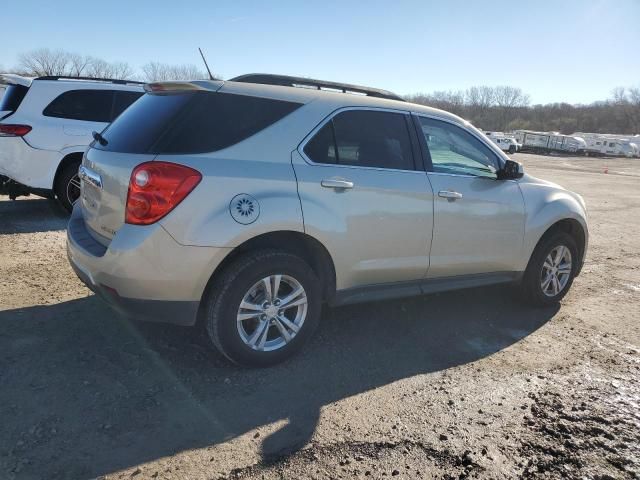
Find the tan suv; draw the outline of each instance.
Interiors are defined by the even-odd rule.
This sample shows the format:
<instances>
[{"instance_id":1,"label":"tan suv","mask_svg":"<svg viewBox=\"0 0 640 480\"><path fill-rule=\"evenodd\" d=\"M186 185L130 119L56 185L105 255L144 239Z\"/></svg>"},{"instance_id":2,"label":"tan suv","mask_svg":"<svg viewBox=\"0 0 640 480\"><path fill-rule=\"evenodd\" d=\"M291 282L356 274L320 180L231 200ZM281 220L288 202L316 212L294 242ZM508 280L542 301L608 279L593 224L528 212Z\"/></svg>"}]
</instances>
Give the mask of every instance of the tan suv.
<instances>
[{"instance_id":1,"label":"tan suv","mask_svg":"<svg viewBox=\"0 0 640 480\"><path fill-rule=\"evenodd\" d=\"M263 366L283 360L308 341L320 319L321 305L380 300L497 283L518 282L527 298L538 305L557 302L566 294L583 263L588 237L583 198L556 185L529 176L468 122L448 113L404 101L388 91L284 76L248 75L229 81L202 81L148 84L146 94L99 135L86 153L80 171L82 191L68 227L68 256L80 279L117 309L135 318L189 325L203 322L214 345L233 362Z\"/></svg>"}]
</instances>

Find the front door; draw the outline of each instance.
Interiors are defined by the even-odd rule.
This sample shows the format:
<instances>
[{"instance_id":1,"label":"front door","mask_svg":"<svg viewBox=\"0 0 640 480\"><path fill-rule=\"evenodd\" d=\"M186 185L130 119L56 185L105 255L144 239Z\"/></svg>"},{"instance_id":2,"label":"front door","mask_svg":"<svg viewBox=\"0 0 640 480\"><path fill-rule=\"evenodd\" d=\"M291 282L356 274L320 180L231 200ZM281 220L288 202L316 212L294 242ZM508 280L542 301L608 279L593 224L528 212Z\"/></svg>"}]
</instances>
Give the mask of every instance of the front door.
<instances>
[{"instance_id":1,"label":"front door","mask_svg":"<svg viewBox=\"0 0 640 480\"><path fill-rule=\"evenodd\" d=\"M348 109L338 113L324 124L299 150L294 152L292 160L297 179L306 232L322 242L334 259L338 290L359 286L423 279L427 271L433 219L433 194L425 173L419 163L418 152L410 138L411 118L404 112L382 110Z\"/></svg>"},{"instance_id":2,"label":"front door","mask_svg":"<svg viewBox=\"0 0 640 480\"><path fill-rule=\"evenodd\" d=\"M434 227L428 278L447 277L460 275L515 271L522 256L525 214L523 198L517 182L512 180L498 180L496 173L500 166L498 157L491 149L468 131L449 122L427 117L418 117L432 165L428 175L434 194Z\"/></svg>"}]
</instances>

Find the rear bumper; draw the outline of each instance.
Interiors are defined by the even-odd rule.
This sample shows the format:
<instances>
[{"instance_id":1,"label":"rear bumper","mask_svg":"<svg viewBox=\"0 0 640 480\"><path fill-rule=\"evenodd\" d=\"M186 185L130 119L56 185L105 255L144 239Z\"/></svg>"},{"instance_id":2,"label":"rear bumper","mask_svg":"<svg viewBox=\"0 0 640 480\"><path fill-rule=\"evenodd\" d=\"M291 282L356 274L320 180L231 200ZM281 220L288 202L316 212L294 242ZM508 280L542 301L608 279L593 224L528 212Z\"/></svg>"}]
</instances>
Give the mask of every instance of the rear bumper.
<instances>
[{"instance_id":1,"label":"rear bumper","mask_svg":"<svg viewBox=\"0 0 640 480\"><path fill-rule=\"evenodd\" d=\"M85 225L80 205L75 206L67 230L67 252L70 263L80 280L121 314L139 320L171 323L181 325L192 325L196 322L199 305L208 281L215 268L226 255L228 249L184 246L179 244L158 224L143 227L124 224L107 248L91 236Z\"/></svg>"},{"instance_id":2,"label":"rear bumper","mask_svg":"<svg viewBox=\"0 0 640 480\"><path fill-rule=\"evenodd\" d=\"M195 323L200 302L192 301L170 301L137 299L121 297L115 289L101 285L94 284L92 278L75 263L69 259L75 273L82 282L121 315L137 320L167 323L189 326Z\"/></svg>"}]
</instances>

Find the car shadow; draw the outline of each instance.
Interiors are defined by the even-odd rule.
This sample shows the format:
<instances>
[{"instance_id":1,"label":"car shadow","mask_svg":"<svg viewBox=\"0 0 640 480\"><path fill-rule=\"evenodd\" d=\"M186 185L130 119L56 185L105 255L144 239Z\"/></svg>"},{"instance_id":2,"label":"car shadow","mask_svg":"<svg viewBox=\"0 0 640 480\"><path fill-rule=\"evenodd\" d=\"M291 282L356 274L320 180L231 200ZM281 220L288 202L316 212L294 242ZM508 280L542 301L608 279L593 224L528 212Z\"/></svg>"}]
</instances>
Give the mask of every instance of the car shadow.
<instances>
[{"instance_id":1,"label":"car shadow","mask_svg":"<svg viewBox=\"0 0 640 480\"><path fill-rule=\"evenodd\" d=\"M284 420L286 424L273 434L259 438L264 460L292 453L306 444L315 431L322 406L412 376L440 371L487 357L533 333L557 314L557 308L531 309L512 301L507 289L492 287L393 301L364 304L326 310L316 336L302 353L285 363L268 369L246 369L231 365L208 348L206 338L197 330L165 325L133 323L117 316L94 296L48 306L37 306L0 312L0 410L3 426L0 430L0 451L9 452L0 458L8 472L23 455L30 461L20 466L22 478L87 478L102 475L183 451L220 444L259 427Z\"/></svg>"},{"instance_id":2,"label":"car shadow","mask_svg":"<svg viewBox=\"0 0 640 480\"><path fill-rule=\"evenodd\" d=\"M0 196L0 234L29 233L55 231L66 229L69 216L55 201L47 199L37 198L20 198L14 201L9 201L7 196Z\"/></svg>"}]
</instances>

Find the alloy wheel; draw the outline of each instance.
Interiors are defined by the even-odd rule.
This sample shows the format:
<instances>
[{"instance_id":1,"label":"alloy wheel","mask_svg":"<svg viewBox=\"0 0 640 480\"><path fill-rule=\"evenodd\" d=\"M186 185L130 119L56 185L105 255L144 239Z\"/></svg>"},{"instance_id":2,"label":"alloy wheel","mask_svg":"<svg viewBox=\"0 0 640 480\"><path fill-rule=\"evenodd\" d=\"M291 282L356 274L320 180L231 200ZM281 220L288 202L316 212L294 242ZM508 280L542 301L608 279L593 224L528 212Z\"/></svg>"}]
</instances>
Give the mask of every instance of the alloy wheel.
<instances>
[{"instance_id":1,"label":"alloy wheel","mask_svg":"<svg viewBox=\"0 0 640 480\"><path fill-rule=\"evenodd\" d=\"M552 249L545 259L542 267L541 276L541 281L540 285L543 292L547 297L554 297L564 290L570 279L572 270L572 257L570 249L563 245L558 245Z\"/></svg>"},{"instance_id":2,"label":"alloy wheel","mask_svg":"<svg viewBox=\"0 0 640 480\"><path fill-rule=\"evenodd\" d=\"M279 274L275 274L264 278L254 284L245 294L240 304L237 315L237 328L242 341L253 350L262 351L273 351L281 348L288 344L299 332L306 318L308 305L307 295L302 285L293 277Z\"/></svg>"},{"instance_id":3,"label":"alloy wheel","mask_svg":"<svg viewBox=\"0 0 640 480\"><path fill-rule=\"evenodd\" d=\"M67 185L66 192L68 203L71 205L73 205L80 195L81 191L80 189L81 187L79 176L78 174L75 174L69 181Z\"/></svg>"}]
</instances>

